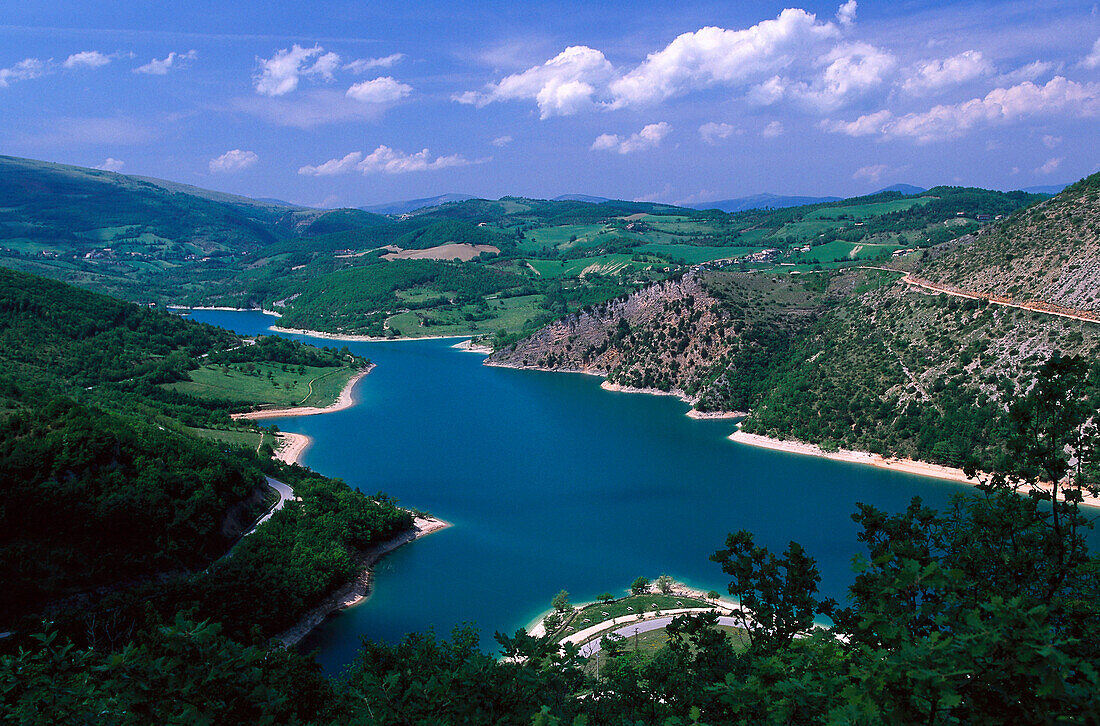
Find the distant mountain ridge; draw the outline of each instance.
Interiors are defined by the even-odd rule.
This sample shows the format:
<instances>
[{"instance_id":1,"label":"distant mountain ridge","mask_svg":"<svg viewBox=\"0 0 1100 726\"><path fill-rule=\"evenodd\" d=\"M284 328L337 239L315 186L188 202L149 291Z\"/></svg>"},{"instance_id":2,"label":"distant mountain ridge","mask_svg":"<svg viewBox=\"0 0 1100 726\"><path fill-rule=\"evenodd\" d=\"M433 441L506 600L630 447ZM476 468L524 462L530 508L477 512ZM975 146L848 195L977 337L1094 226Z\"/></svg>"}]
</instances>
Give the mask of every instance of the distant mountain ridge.
<instances>
[{"instance_id":1,"label":"distant mountain ridge","mask_svg":"<svg viewBox=\"0 0 1100 726\"><path fill-rule=\"evenodd\" d=\"M700 210L717 209L724 212L730 213L767 208L783 208L800 206L819 203L840 201L841 197L830 196L824 197L800 196L786 196L767 193L763 193L749 196L703 203L696 203L685 205L689 208Z\"/></svg>"},{"instance_id":2,"label":"distant mountain ridge","mask_svg":"<svg viewBox=\"0 0 1100 726\"><path fill-rule=\"evenodd\" d=\"M448 193L432 197L395 201L376 205L360 206L358 209L376 214L391 215L407 214L422 209L437 206L448 203L468 201L477 198L471 195L456 193Z\"/></svg>"}]
</instances>

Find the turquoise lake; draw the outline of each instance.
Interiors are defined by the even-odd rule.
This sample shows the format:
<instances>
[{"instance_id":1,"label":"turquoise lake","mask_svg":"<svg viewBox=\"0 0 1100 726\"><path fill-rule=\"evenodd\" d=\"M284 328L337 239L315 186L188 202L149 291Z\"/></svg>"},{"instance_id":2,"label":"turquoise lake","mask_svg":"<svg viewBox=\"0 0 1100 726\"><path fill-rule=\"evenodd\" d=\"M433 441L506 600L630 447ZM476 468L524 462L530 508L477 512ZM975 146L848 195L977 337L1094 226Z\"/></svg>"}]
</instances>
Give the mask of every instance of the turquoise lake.
<instances>
[{"instance_id":1,"label":"turquoise lake","mask_svg":"<svg viewBox=\"0 0 1100 726\"><path fill-rule=\"evenodd\" d=\"M301 463L369 493L384 491L408 506L428 511L455 525L397 550L378 565L373 596L330 619L302 644L332 673L354 658L361 636L395 642L408 632L428 630L447 636L455 625L470 622L480 629L485 650L496 653L494 631L515 632L548 608L551 598L564 587L575 602L625 590L636 576L667 574L696 587L726 591L727 580L709 555L723 546L728 531L753 530L759 543L780 551L793 539L818 560L823 594L843 600L851 578L851 560L860 550L851 516L858 501L898 512L916 495L935 507L968 486L826 459L760 449L730 442L731 421L687 419L687 405L673 398L603 391L593 376L483 367L483 356L453 349L454 339L387 343L345 343L378 365L355 389L357 405L340 413L265 421L314 438ZM248 334L266 333L274 318L251 312L194 311L192 318ZM344 343L291 335L321 346Z\"/></svg>"}]
</instances>

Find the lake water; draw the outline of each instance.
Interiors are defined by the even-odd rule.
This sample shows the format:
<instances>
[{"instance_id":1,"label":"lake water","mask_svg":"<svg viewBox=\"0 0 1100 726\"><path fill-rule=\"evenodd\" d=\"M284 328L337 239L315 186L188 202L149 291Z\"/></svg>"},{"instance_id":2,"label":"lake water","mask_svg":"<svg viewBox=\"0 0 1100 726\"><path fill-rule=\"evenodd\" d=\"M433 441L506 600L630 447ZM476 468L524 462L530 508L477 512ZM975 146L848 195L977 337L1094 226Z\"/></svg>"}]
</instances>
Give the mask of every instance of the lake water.
<instances>
[{"instance_id":1,"label":"lake water","mask_svg":"<svg viewBox=\"0 0 1100 726\"><path fill-rule=\"evenodd\" d=\"M428 630L447 636L455 625L470 622L480 627L484 648L495 653L494 631L515 632L548 608L551 598L564 587L576 602L626 590L635 577L668 574L693 586L725 592L728 580L708 556L723 546L727 533L745 528L757 534L757 542L780 551L792 540L800 542L819 563L822 593L842 600L852 579L850 563L860 550L851 516L858 501L898 512L917 495L938 506L967 486L869 467L761 449L730 442L731 421L688 419L687 405L673 398L602 391L599 377L485 367L482 356L453 349L454 339L385 343L346 343L349 349L374 361L378 367L355 387L356 407L321 416L273 420L281 429L308 434L315 441L301 463L369 493L384 491L408 506L431 512L455 525L397 550L378 565L374 594L365 602L331 618L302 644L332 673L353 659L361 636L395 642L408 632ZM250 335L267 332L274 318L251 312L194 311L193 318ZM346 345L302 336L290 336L319 345Z\"/></svg>"}]
</instances>

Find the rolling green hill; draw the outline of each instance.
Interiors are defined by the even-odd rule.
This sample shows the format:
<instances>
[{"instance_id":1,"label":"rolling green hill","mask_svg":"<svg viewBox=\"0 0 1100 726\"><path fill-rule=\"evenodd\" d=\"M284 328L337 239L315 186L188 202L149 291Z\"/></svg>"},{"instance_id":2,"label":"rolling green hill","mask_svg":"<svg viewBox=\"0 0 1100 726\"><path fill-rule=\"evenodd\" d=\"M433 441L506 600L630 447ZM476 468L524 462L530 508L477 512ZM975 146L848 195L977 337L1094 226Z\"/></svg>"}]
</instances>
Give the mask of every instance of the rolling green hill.
<instances>
[{"instance_id":1,"label":"rolling green hill","mask_svg":"<svg viewBox=\"0 0 1100 726\"><path fill-rule=\"evenodd\" d=\"M557 200L551 201L509 197L451 202L391 218L354 209L323 211L257 201L176 183L0 156L0 264L144 302L273 308L286 316L288 325L332 332L412 337L443 334L493 336L498 344L513 341L550 320L701 265L803 271L884 260L977 231L989 221L1043 198L1039 196L943 186L910 195L894 192L794 208L754 210L733 214L642 202ZM452 245L486 245L500 251L470 261L436 260L430 279L400 256L400 250L423 250ZM497 280L473 298L452 285L455 279ZM349 308L347 303L372 287L387 287L387 294L365 296Z\"/></svg>"}]
</instances>

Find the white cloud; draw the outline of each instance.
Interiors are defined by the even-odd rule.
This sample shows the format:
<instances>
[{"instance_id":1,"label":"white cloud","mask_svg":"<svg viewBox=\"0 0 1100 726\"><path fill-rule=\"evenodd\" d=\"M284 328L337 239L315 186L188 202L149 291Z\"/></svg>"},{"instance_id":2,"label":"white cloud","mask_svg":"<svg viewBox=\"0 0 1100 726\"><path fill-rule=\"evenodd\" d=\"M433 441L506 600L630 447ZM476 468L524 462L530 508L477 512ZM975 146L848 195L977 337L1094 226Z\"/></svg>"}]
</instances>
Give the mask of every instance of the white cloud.
<instances>
[{"instance_id":1,"label":"white cloud","mask_svg":"<svg viewBox=\"0 0 1100 726\"><path fill-rule=\"evenodd\" d=\"M1008 73L998 76L996 80L998 84L1013 85L1026 81L1034 81L1043 76L1059 68L1059 66L1052 62L1042 61L1037 60Z\"/></svg>"},{"instance_id":2,"label":"white cloud","mask_svg":"<svg viewBox=\"0 0 1100 726\"><path fill-rule=\"evenodd\" d=\"M851 26L855 20L857 8L857 0L848 0L839 7L836 16L839 23L844 26Z\"/></svg>"},{"instance_id":3,"label":"white cloud","mask_svg":"<svg viewBox=\"0 0 1100 726\"><path fill-rule=\"evenodd\" d=\"M540 110L540 117L544 119L554 116L571 115L594 106L594 97L599 87L604 87L614 75L614 69L600 51L584 46L571 46L543 64L506 77L483 92L470 91L452 96L453 100L482 107L495 101L534 99Z\"/></svg>"},{"instance_id":4,"label":"white cloud","mask_svg":"<svg viewBox=\"0 0 1100 726\"><path fill-rule=\"evenodd\" d=\"M389 76L385 76L352 85L346 92L346 96L361 102L379 104L394 102L408 96L413 91L412 87Z\"/></svg>"},{"instance_id":5,"label":"white cloud","mask_svg":"<svg viewBox=\"0 0 1100 726\"><path fill-rule=\"evenodd\" d=\"M893 114L888 110L883 110L870 114L866 114L851 122L824 120L819 123L819 128L832 133L838 133L855 137L883 133L887 123L893 118Z\"/></svg>"},{"instance_id":6,"label":"white cloud","mask_svg":"<svg viewBox=\"0 0 1100 726\"><path fill-rule=\"evenodd\" d=\"M1042 142L1048 149L1052 149L1061 144L1063 140L1062 137L1057 137L1049 134L1042 137Z\"/></svg>"},{"instance_id":7,"label":"white cloud","mask_svg":"<svg viewBox=\"0 0 1100 726\"><path fill-rule=\"evenodd\" d=\"M934 59L922 61L908 71L908 76L902 84L902 89L909 94L921 96L934 94L951 87L962 84L993 73L994 69L992 63L976 50L967 51L945 59Z\"/></svg>"},{"instance_id":8,"label":"white cloud","mask_svg":"<svg viewBox=\"0 0 1100 726\"><path fill-rule=\"evenodd\" d=\"M853 173L853 180L865 179L870 182L875 183L879 182L883 175L889 171L889 167L884 164L878 164L876 165L870 165L861 167Z\"/></svg>"},{"instance_id":9,"label":"white cloud","mask_svg":"<svg viewBox=\"0 0 1100 726\"><path fill-rule=\"evenodd\" d=\"M1037 173L1047 175L1057 171L1064 159L1063 157L1049 159L1034 171Z\"/></svg>"},{"instance_id":10,"label":"white cloud","mask_svg":"<svg viewBox=\"0 0 1100 726\"><path fill-rule=\"evenodd\" d=\"M72 69L82 67L95 69L108 64L112 61L110 57L98 51L84 51L69 56L62 64L65 69Z\"/></svg>"},{"instance_id":11,"label":"white cloud","mask_svg":"<svg viewBox=\"0 0 1100 726\"><path fill-rule=\"evenodd\" d=\"M774 103L785 97L812 111L830 112L846 105L883 85L896 66L896 59L891 53L865 43L846 43L836 47L816 60L815 65L824 69L818 77L809 82L790 82L776 76L750 90L750 100L763 104Z\"/></svg>"},{"instance_id":12,"label":"white cloud","mask_svg":"<svg viewBox=\"0 0 1100 726\"><path fill-rule=\"evenodd\" d=\"M228 151L209 162L209 169L211 173L234 173L248 168L256 164L259 159L258 155L251 151L246 151L238 149Z\"/></svg>"},{"instance_id":13,"label":"white cloud","mask_svg":"<svg viewBox=\"0 0 1100 726\"><path fill-rule=\"evenodd\" d=\"M376 173L396 174L464 166L477 163L482 163L488 159L471 161L458 154L433 158L427 148L413 154L408 154L381 144L372 153L352 152L339 159L333 159L316 166L304 166L299 169L298 174L310 176L330 176L358 171L365 175Z\"/></svg>"},{"instance_id":14,"label":"white cloud","mask_svg":"<svg viewBox=\"0 0 1100 726\"><path fill-rule=\"evenodd\" d=\"M703 142L712 145L716 145L720 141L726 139L736 132L736 128L732 125L727 123L711 122L702 124L699 128L699 133Z\"/></svg>"},{"instance_id":15,"label":"white cloud","mask_svg":"<svg viewBox=\"0 0 1100 726\"><path fill-rule=\"evenodd\" d=\"M513 142L513 137L509 135L505 135L494 138L490 143L495 147L502 148L508 145Z\"/></svg>"},{"instance_id":16,"label":"white cloud","mask_svg":"<svg viewBox=\"0 0 1100 726\"><path fill-rule=\"evenodd\" d=\"M0 69L0 88L8 87L12 82L35 79L44 75L48 72L48 68L47 64L40 60L35 58L28 58L17 63L10 67Z\"/></svg>"},{"instance_id":17,"label":"white cloud","mask_svg":"<svg viewBox=\"0 0 1100 726\"><path fill-rule=\"evenodd\" d=\"M641 130L625 138L615 134L602 134L592 143L591 150L603 150L626 154L656 148L672 129L671 125L664 121L644 126Z\"/></svg>"},{"instance_id":18,"label":"white cloud","mask_svg":"<svg viewBox=\"0 0 1100 726\"><path fill-rule=\"evenodd\" d=\"M780 121L776 120L769 123L765 127L759 134L764 138L775 138L781 135L784 131L784 126Z\"/></svg>"},{"instance_id":19,"label":"white cloud","mask_svg":"<svg viewBox=\"0 0 1100 726\"><path fill-rule=\"evenodd\" d=\"M125 162L111 157L107 157L101 164L97 165L93 168L106 171L117 172L123 168Z\"/></svg>"},{"instance_id":20,"label":"white cloud","mask_svg":"<svg viewBox=\"0 0 1100 726\"><path fill-rule=\"evenodd\" d=\"M254 77L254 86L257 93L267 96L282 96L297 89L301 77L320 77L325 80L332 80L334 71L339 67L340 59L338 55L332 52L326 53L319 44L307 49L295 44L291 48L279 50L269 59L256 59L260 65L259 73Z\"/></svg>"},{"instance_id":21,"label":"white cloud","mask_svg":"<svg viewBox=\"0 0 1100 726\"><path fill-rule=\"evenodd\" d=\"M1090 69L1100 68L1100 38L1098 38L1092 47L1091 52L1082 59L1080 64L1083 68Z\"/></svg>"},{"instance_id":22,"label":"white cloud","mask_svg":"<svg viewBox=\"0 0 1100 726\"><path fill-rule=\"evenodd\" d=\"M958 137L976 128L989 125L1010 123L1027 117L1065 115L1084 117L1100 115L1100 83L1079 83L1057 76L1043 86L1028 82L1007 88L995 88L984 97L952 105L938 105L928 111L897 116L886 110L863 116L851 122L824 120L819 125L823 130L854 136L878 134L890 138L910 138L922 143Z\"/></svg>"},{"instance_id":23,"label":"white cloud","mask_svg":"<svg viewBox=\"0 0 1100 726\"><path fill-rule=\"evenodd\" d=\"M405 57L403 53L395 53L384 57L356 59L343 66L343 69L356 74L360 74L376 68L387 68L391 67L400 61Z\"/></svg>"},{"instance_id":24,"label":"white cloud","mask_svg":"<svg viewBox=\"0 0 1100 726\"><path fill-rule=\"evenodd\" d=\"M766 20L744 30L731 30L715 27L708 27L680 35L663 49L649 55L643 63L609 85L615 107L656 103L694 90L720 86L737 86L761 80L791 65L818 42L835 37L839 31L832 22L819 23L813 14L800 9L784 9L775 20Z\"/></svg>"},{"instance_id":25,"label":"white cloud","mask_svg":"<svg viewBox=\"0 0 1100 726\"><path fill-rule=\"evenodd\" d=\"M197 56L197 52L193 49L185 53L170 52L164 59L153 59L148 63L133 69L133 72L151 75L165 75L174 67L178 68L184 66L186 61L194 60Z\"/></svg>"}]
</instances>

